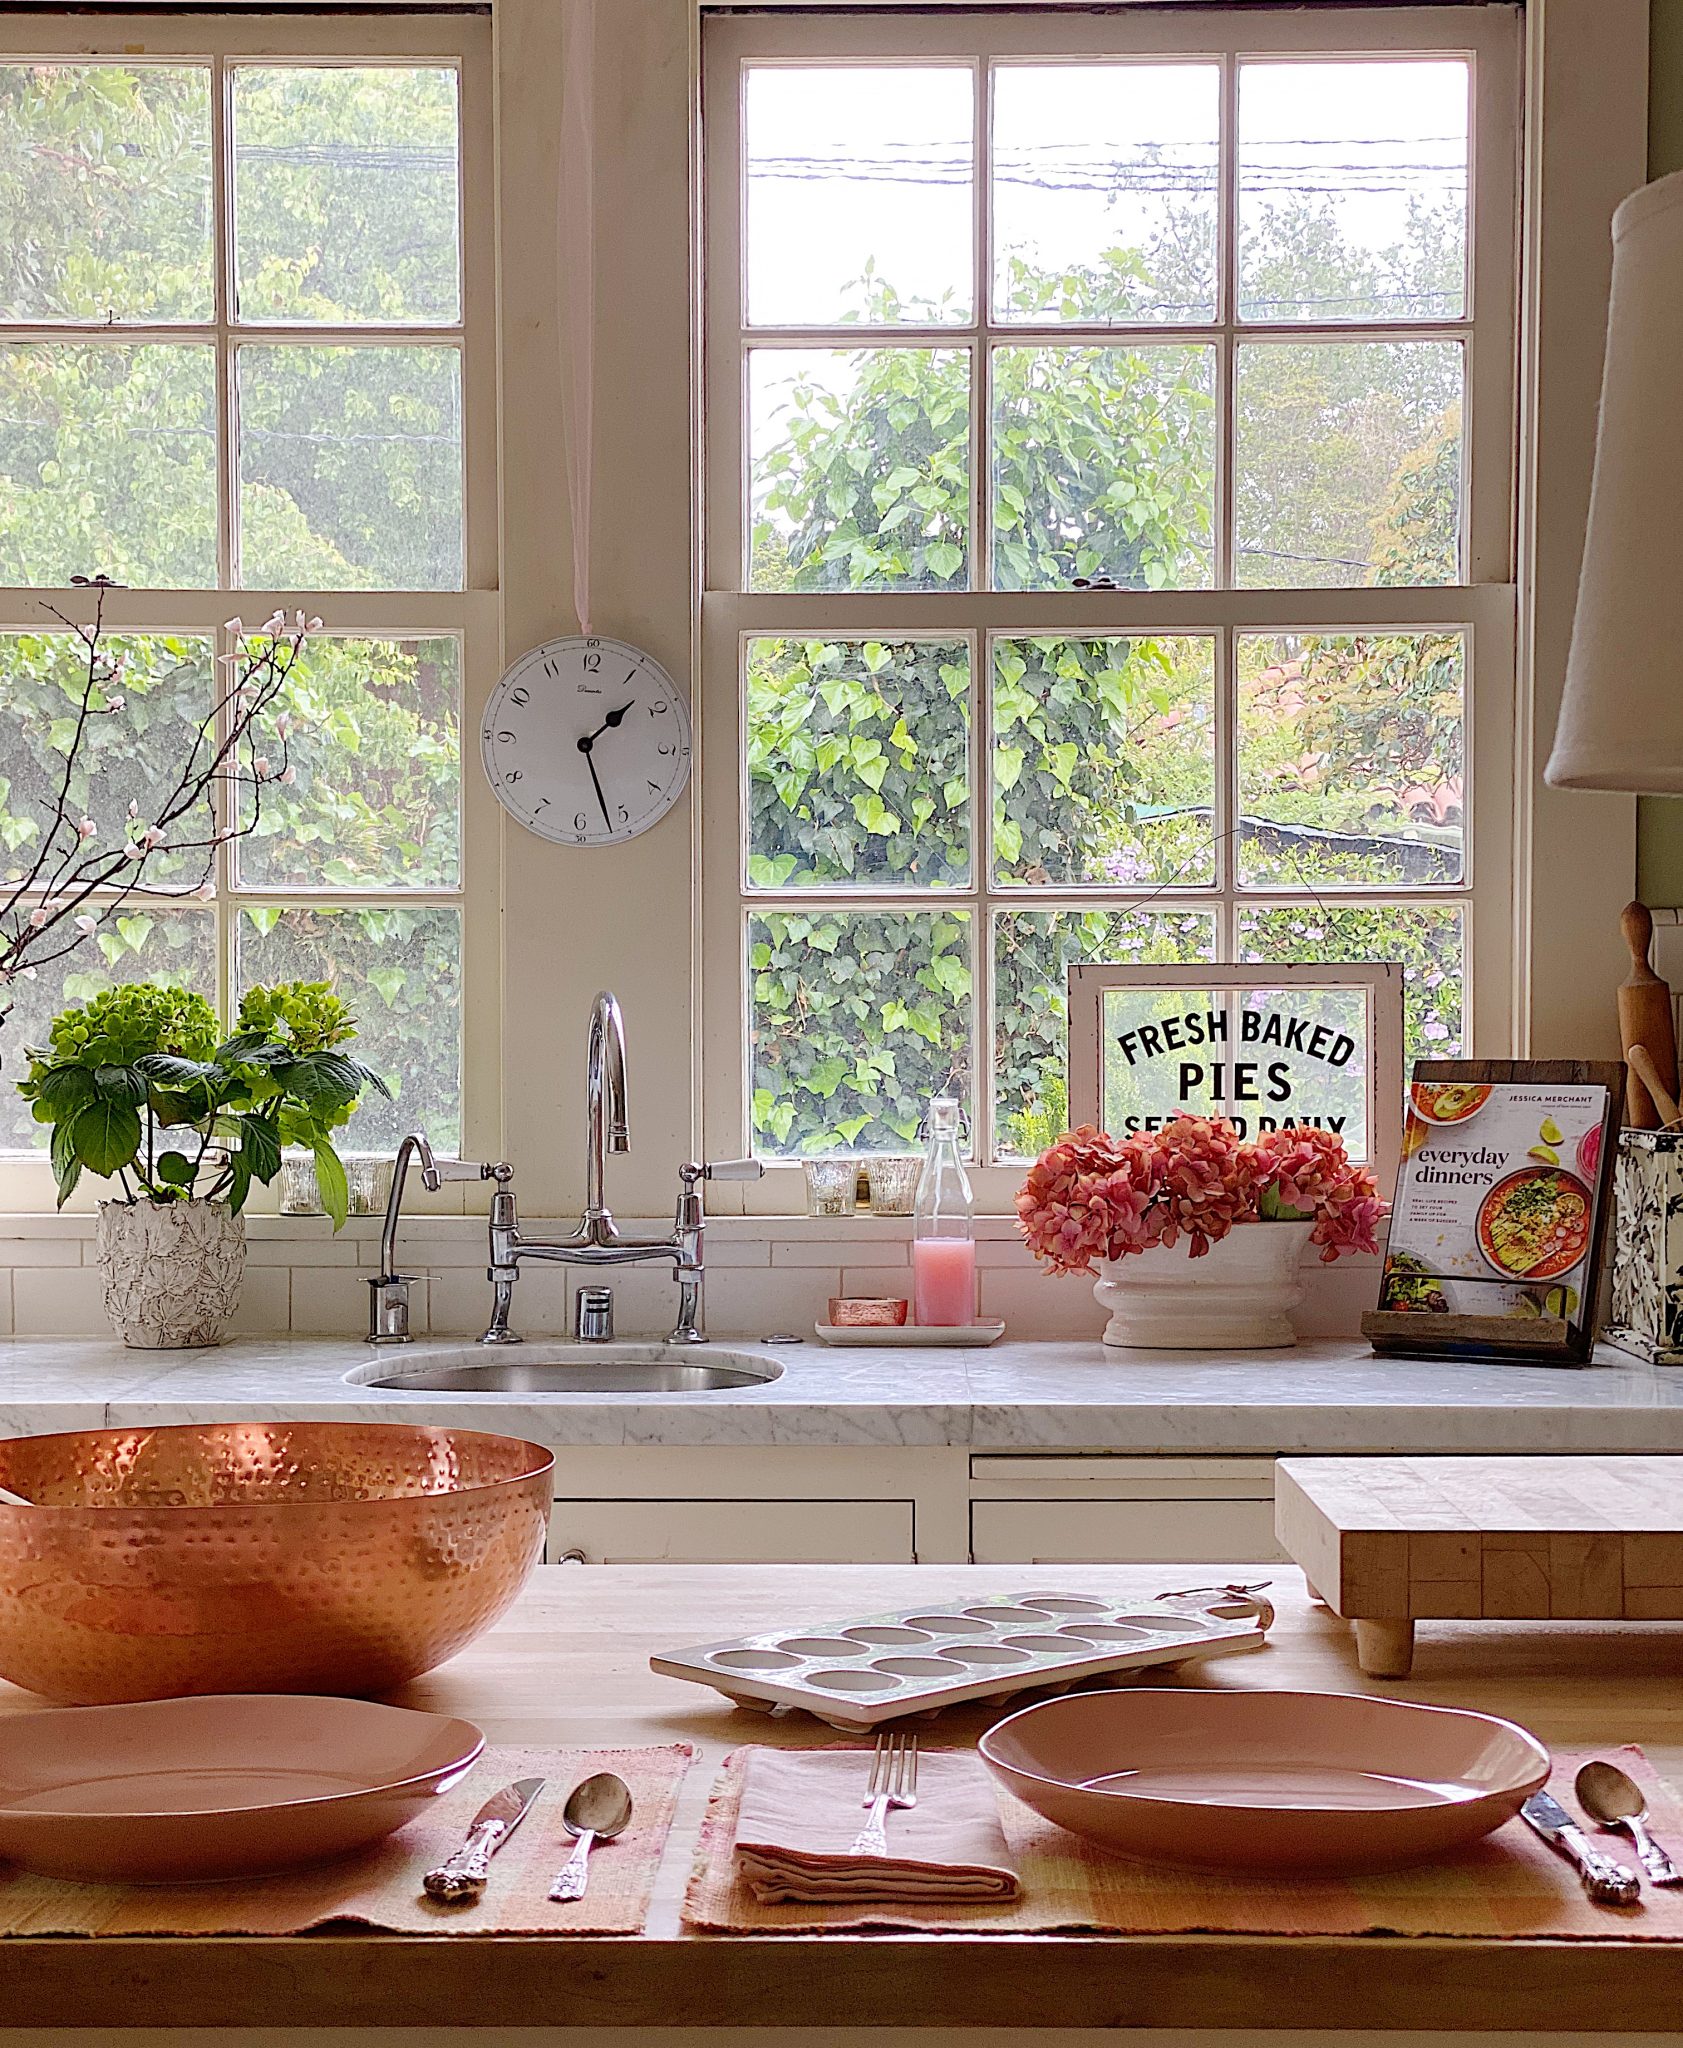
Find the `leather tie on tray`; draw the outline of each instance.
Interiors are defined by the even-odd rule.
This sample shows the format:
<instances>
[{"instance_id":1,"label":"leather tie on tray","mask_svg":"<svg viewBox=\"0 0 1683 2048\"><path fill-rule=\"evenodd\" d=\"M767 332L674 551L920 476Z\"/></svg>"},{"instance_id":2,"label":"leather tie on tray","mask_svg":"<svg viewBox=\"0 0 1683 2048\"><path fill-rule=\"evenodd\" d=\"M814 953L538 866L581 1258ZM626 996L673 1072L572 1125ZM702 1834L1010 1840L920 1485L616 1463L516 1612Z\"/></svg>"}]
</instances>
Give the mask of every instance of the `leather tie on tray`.
<instances>
[{"instance_id":1,"label":"leather tie on tray","mask_svg":"<svg viewBox=\"0 0 1683 2048\"><path fill-rule=\"evenodd\" d=\"M852 1847L860 1833L872 1755L868 1750L784 1751L756 1748L748 1755L734 1848L741 1877L761 1903L844 1904L875 1899L957 1904L1015 1899L1021 1888L1005 1842L990 1779L973 1753L923 1752L918 1761L918 1805L888 1816L888 1856L859 1853Z\"/></svg>"}]
</instances>

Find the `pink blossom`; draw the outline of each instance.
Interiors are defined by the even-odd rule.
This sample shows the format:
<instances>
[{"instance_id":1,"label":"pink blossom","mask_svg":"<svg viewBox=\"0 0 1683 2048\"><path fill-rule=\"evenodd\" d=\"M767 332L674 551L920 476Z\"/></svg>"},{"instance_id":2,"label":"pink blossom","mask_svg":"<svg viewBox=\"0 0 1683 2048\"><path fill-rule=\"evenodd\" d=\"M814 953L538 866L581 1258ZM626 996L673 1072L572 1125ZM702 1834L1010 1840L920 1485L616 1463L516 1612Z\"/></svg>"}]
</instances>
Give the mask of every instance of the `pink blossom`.
<instances>
[{"instance_id":1,"label":"pink blossom","mask_svg":"<svg viewBox=\"0 0 1683 2048\"><path fill-rule=\"evenodd\" d=\"M253 770L255 779L260 782L267 780L271 775L271 765L267 757L259 756L253 760Z\"/></svg>"},{"instance_id":2,"label":"pink blossom","mask_svg":"<svg viewBox=\"0 0 1683 2048\"><path fill-rule=\"evenodd\" d=\"M75 927L85 935L91 935L97 928L98 919L85 913L77 916L74 920Z\"/></svg>"},{"instance_id":3,"label":"pink blossom","mask_svg":"<svg viewBox=\"0 0 1683 2048\"><path fill-rule=\"evenodd\" d=\"M296 769L290 763L280 774L277 779L282 784L290 786L296 782Z\"/></svg>"},{"instance_id":4,"label":"pink blossom","mask_svg":"<svg viewBox=\"0 0 1683 2048\"><path fill-rule=\"evenodd\" d=\"M1158 1131L1119 1142L1088 1125L1065 1135L1031 1166L1016 1202L1020 1232L1036 1257L1057 1273L1089 1272L1096 1261L1113 1260L1160 1245L1173 1246L1184 1234L1190 1257L1201 1257L1237 1224L1289 1220L1293 1211L1314 1219L1313 1239L1327 1262L1350 1250L1376 1251L1376 1228L1387 1212L1369 1170L1352 1166L1338 1134L1308 1127L1265 1133L1250 1143L1225 1119L1182 1115Z\"/></svg>"},{"instance_id":5,"label":"pink blossom","mask_svg":"<svg viewBox=\"0 0 1683 2048\"><path fill-rule=\"evenodd\" d=\"M31 929L39 930L45 926L48 921L49 913L45 907L39 907L32 912L28 920L28 924Z\"/></svg>"},{"instance_id":6,"label":"pink blossom","mask_svg":"<svg viewBox=\"0 0 1683 2048\"><path fill-rule=\"evenodd\" d=\"M84 817L79 822L77 829L79 839L84 841L94 836L97 831L97 825L89 818Z\"/></svg>"}]
</instances>

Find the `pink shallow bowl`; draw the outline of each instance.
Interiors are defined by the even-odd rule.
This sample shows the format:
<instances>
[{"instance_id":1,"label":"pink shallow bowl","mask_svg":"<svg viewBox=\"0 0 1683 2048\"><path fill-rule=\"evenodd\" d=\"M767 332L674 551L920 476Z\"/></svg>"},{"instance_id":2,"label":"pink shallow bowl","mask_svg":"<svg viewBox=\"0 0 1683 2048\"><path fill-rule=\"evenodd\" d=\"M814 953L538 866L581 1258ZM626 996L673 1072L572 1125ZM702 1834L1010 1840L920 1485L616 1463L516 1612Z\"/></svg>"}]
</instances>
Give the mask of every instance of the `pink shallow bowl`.
<instances>
[{"instance_id":1,"label":"pink shallow bowl","mask_svg":"<svg viewBox=\"0 0 1683 2048\"><path fill-rule=\"evenodd\" d=\"M1494 1716L1342 1694L1152 1689L1071 1694L1034 1704L996 1724L981 1740L981 1754L996 1778L1044 1818L1127 1856L1194 1867L1290 1871L1376 1871L1431 1860L1464 1848L1507 1821L1549 1775L1550 1755L1528 1731Z\"/></svg>"},{"instance_id":2,"label":"pink shallow bowl","mask_svg":"<svg viewBox=\"0 0 1683 2048\"><path fill-rule=\"evenodd\" d=\"M481 1730L466 1721L345 1698L243 1694L28 1712L6 1717L0 1747L0 1857L37 1872L76 1879L152 1883L204 1881L265 1874L331 1860L394 1832L459 1780L485 1746Z\"/></svg>"}]
</instances>

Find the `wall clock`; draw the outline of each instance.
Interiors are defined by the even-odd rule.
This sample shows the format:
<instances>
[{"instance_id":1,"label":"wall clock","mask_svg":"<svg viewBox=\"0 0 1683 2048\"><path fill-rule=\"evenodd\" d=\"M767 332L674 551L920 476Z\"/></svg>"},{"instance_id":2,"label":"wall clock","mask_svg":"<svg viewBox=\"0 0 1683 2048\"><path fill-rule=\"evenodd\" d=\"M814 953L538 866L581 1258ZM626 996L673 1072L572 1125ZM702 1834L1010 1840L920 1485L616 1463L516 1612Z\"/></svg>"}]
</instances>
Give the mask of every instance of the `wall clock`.
<instances>
[{"instance_id":1,"label":"wall clock","mask_svg":"<svg viewBox=\"0 0 1683 2048\"><path fill-rule=\"evenodd\" d=\"M523 826L546 839L565 845L607 845L627 840L651 828L673 807L687 784L691 765L691 730L687 701L660 665L647 652L609 638L569 636L543 644L520 658L503 675L487 703L482 729L482 757L486 775L502 806Z\"/></svg>"}]
</instances>

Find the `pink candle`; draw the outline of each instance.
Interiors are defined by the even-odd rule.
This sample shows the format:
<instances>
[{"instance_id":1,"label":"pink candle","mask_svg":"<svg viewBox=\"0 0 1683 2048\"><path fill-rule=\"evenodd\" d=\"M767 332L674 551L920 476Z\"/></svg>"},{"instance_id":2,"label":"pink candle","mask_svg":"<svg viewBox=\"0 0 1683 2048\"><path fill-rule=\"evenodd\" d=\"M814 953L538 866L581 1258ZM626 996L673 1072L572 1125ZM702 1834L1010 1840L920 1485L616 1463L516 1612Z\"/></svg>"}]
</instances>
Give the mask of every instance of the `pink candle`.
<instances>
[{"instance_id":1,"label":"pink candle","mask_svg":"<svg viewBox=\"0 0 1683 2048\"><path fill-rule=\"evenodd\" d=\"M912 1240L912 1258L914 1278L914 1321L925 1326L967 1326L975 1322L977 1293L975 1247L970 1237L923 1237Z\"/></svg>"}]
</instances>

